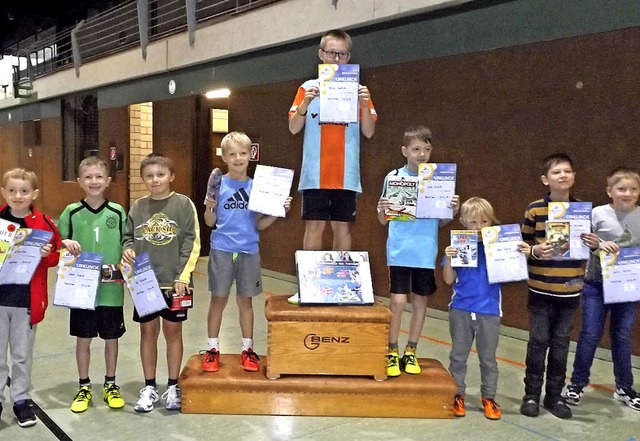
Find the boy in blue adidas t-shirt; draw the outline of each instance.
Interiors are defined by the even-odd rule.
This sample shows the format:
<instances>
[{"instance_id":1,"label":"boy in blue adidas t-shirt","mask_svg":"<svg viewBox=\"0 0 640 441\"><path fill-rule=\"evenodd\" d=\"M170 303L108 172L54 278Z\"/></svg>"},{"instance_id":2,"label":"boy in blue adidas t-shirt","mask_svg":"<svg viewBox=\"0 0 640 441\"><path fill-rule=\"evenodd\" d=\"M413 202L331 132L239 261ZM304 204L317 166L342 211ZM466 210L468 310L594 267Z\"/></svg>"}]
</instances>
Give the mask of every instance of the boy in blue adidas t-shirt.
<instances>
[{"instance_id":1,"label":"boy in blue adidas t-shirt","mask_svg":"<svg viewBox=\"0 0 640 441\"><path fill-rule=\"evenodd\" d=\"M222 158L229 171L222 177L218 196L206 196L204 220L209 227L215 227L211 235L211 248L208 267L209 287L211 298L208 315L208 350L205 351L202 363L203 370L207 372L215 372L219 370L219 334L223 312L228 300L232 283L236 281L236 302L238 306L243 349L240 361L245 371L259 371L258 356L253 350L253 327L254 319L251 299L262 292L259 247L259 232L272 224L278 218L248 211L248 202L253 180L247 176L251 147L251 141L246 134L239 132L231 132L221 140ZM288 197L284 206L287 213L290 207L291 197Z\"/></svg>"},{"instance_id":2,"label":"boy in blue adidas t-shirt","mask_svg":"<svg viewBox=\"0 0 640 441\"><path fill-rule=\"evenodd\" d=\"M450 220L426 219L417 219L412 222L395 221L389 222L387 246L387 263L389 267L390 291L390 301L389 305L392 315L389 327L389 349L387 375L392 377L401 375L401 370L409 374L419 374L421 369L415 354L419 337L422 331L427 307L427 297L436 292L434 269L436 264L438 240L438 228ZM401 150L408 163L403 167L390 172L385 179L382 196L378 203L378 219L381 224L386 225L385 210L390 207L390 201L386 197L388 177L396 175L401 176L417 176L419 164L429 161L433 147L431 143L431 131L423 126L406 128ZM402 315L409 295L412 309L408 341L402 358L399 357L398 342ZM456 216L459 206L459 195L454 195L450 204Z\"/></svg>"}]
</instances>

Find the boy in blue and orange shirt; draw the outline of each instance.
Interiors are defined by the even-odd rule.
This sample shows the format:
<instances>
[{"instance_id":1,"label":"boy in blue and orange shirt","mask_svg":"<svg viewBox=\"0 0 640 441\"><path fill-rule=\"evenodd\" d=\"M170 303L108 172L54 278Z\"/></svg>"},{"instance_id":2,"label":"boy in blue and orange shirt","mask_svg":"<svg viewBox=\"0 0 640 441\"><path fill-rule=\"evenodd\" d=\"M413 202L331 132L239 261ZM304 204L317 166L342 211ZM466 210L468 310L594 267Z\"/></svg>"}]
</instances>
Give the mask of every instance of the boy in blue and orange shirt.
<instances>
[{"instance_id":1,"label":"boy in blue and orange shirt","mask_svg":"<svg viewBox=\"0 0 640 441\"><path fill-rule=\"evenodd\" d=\"M303 157L299 189L302 194L302 217L306 224L303 245L304 250L321 250L323 232L327 222L331 222L333 234L333 250L351 250L351 223L355 222L356 196L362 191L360 180L360 133L369 138L374 134L377 115L372 102L369 90L365 86L359 85L360 123L343 124L320 123L319 115L320 109L319 98L319 79L311 79L300 85L289 112L289 129L292 134L296 134L304 128ZM351 60L352 39L345 31L335 29L327 32L322 36L318 56L322 64L347 64Z\"/></svg>"}]
</instances>

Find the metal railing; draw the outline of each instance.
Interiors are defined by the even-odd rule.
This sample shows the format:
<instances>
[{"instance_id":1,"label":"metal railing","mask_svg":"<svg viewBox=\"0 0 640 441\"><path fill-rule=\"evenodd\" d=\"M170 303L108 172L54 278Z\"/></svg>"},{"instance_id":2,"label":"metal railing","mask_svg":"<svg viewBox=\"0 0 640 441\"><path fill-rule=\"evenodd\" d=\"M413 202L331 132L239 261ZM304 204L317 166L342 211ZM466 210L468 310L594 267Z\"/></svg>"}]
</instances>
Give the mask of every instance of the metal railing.
<instances>
[{"instance_id":1,"label":"metal railing","mask_svg":"<svg viewBox=\"0 0 640 441\"><path fill-rule=\"evenodd\" d=\"M15 97L29 96L33 80L74 66L78 70L81 64L117 53L137 46L141 46L143 57L146 57L146 46L149 42L188 30L190 44L194 41L197 23L242 13L280 0L133 0L105 11L80 22L74 27L57 32L52 28L20 42L6 49L4 53L17 57L17 63L14 67L13 82Z\"/></svg>"}]
</instances>

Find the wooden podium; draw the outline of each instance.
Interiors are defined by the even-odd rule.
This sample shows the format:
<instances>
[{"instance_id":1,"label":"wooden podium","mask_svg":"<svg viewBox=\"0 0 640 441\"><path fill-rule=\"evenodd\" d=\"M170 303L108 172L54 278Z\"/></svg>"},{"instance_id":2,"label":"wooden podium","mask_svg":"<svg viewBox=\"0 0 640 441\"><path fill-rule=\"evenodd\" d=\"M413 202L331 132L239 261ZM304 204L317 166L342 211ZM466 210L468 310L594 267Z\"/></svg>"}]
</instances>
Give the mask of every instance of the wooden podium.
<instances>
[{"instance_id":1,"label":"wooden podium","mask_svg":"<svg viewBox=\"0 0 640 441\"><path fill-rule=\"evenodd\" d=\"M418 359L423 371L418 375L405 374L382 382L386 377L388 325L392 313L381 303L370 306L309 307L288 304L286 296L271 296L266 300L265 311L268 322L268 357L260 356L260 372L247 372L242 369L239 354L225 354L220 356L220 370L214 373L202 372L202 355L191 355L178 380L182 390L182 413L220 414L338 416L417 418L453 418L453 402L457 387L450 374L439 361L431 359Z\"/></svg>"},{"instance_id":2,"label":"wooden podium","mask_svg":"<svg viewBox=\"0 0 640 441\"><path fill-rule=\"evenodd\" d=\"M285 374L371 376L377 380L386 380L387 376L388 329L391 313L387 307L380 302L370 306L302 306L289 304L286 296L271 296L266 299L265 313L268 324L267 365L267 378L276 379Z\"/></svg>"}]
</instances>

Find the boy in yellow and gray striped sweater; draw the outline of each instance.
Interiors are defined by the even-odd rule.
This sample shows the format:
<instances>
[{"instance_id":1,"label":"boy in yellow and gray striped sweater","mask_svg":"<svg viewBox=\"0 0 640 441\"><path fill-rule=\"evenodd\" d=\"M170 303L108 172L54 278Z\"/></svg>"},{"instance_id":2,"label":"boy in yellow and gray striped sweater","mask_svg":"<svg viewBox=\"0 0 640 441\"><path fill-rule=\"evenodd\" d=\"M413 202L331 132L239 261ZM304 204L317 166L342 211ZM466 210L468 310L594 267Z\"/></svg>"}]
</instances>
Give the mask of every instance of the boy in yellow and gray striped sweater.
<instances>
[{"instance_id":1,"label":"boy in yellow and gray striped sweater","mask_svg":"<svg viewBox=\"0 0 640 441\"><path fill-rule=\"evenodd\" d=\"M529 259L528 304L530 319L529 341L527 347L525 379L525 393L520 411L524 416L535 417L539 415L539 406L542 387L545 381L545 359L546 361L546 380L543 407L558 418L570 418L573 414L561 395L565 382L566 370L571 328L575 312L579 305L584 273L584 262L577 260L552 260L553 246L545 242L545 222L548 218L548 202L577 202L569 193L575 182L575 174L571 158L563 153L555 153L543 159L541 180L544 185L549 187L549 193L543 198L530 203L526 210L522 230L523 240L531 246ZM597 247L597 237L592 233L585 233L581 237L587 246Z\"/></svg>"}]
</instances>

